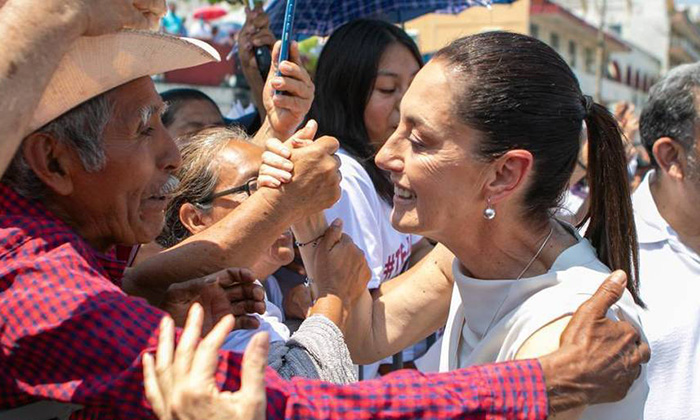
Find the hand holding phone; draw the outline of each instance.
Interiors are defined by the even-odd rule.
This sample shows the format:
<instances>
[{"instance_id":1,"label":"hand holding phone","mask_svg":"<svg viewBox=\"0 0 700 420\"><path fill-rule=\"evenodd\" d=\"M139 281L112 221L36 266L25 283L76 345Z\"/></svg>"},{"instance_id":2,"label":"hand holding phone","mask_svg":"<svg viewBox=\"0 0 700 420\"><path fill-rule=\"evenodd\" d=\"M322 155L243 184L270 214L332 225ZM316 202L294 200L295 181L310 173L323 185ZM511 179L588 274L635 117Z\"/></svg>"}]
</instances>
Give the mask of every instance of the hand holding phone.
<instances>
[{"instance_id":1,"label":"hand holding phone","mask_svg":"<svg viewBox=\"0 0 700 420\"><path fill-rule=\"evenodd\" d=\"M283 27L282 38L282 43L278 63L289 60L289 53L292 40L292 36L294 21L294 17L296 5L296 0L287 0L286 4ZM277 76L281 75L278 69ZM275 93L279 95L279 92Z\"/></svg>"},{"instance_id":2,"label":"hand holding phone","mask_svg":"<svg viewBox=\"0 0 700 420\"><path fill-rule=\"evenodd\" d=\"M270 48L266 46L260 46L254 48L254 55L256 62L256 64L263 80L265 81L269 72L272 61ZM252 11L256 9L262 10L263 1L259 0L248 0L248 8Z\"/></svg>"}]
</instances>

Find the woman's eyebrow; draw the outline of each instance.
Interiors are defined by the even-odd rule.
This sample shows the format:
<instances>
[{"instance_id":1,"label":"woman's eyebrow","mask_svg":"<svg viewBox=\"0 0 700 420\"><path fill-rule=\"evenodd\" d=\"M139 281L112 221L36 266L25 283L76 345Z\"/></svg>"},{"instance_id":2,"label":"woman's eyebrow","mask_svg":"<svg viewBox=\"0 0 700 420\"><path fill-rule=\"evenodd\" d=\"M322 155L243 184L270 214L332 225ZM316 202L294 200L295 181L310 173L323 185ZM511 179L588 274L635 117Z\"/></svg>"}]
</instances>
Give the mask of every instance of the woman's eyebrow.
<instances>
[{"instance_id":1,"label":"woman's eyebrow","mask_svg":"<svg viewBox=\"0 0 700 420\"><path fill-rule=\"evenodd\" d=\"M378 76L388 76L398 78L399 76L397 73L386 70L378 70L377 75Z\"/></svg>"}]
</instances>

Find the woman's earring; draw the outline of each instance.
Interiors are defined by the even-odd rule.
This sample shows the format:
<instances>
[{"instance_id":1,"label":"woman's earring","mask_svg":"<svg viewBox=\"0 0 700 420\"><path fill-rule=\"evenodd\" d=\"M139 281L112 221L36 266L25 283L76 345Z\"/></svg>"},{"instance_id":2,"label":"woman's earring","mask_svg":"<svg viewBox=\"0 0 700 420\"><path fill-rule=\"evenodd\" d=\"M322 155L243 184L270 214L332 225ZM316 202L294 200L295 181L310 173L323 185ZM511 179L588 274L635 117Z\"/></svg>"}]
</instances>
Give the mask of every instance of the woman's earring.
<instances>
[{"instance_id":1,"label":"woman's earring","mask_svg":"<svg viewBox=\"0 0 700 420\"><path fill-rule=\"evenodd\" d=\"M496 211L495 210L492 206L490 200L490 198L487 198L487 206L483 213L484 218L488 220L492 220L494 219L496 215Z\"/></svg>"}]
</instances>

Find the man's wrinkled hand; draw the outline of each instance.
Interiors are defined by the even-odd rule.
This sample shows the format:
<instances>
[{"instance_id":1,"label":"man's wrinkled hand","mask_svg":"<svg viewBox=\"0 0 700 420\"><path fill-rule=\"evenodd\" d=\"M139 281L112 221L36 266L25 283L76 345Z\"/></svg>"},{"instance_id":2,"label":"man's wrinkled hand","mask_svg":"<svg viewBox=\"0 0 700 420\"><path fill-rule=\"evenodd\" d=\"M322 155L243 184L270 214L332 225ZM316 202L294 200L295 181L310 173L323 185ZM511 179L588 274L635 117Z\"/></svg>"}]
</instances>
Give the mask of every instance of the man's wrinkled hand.
<instances>
[{"instance_id":1,"label":"man's wrinkled hand","mask_svg":"<svg viewBox=\"0 0 700 420\"><path fill-rule=\"evenodd\" d=\"M545 374L551 409L557 412L584 405L614 402L623 399L631 386L641 373L641 365L648 362L650 358L650 349L647 343L641 341L640 333L628 322L609 319L606 315L611 306L620 299L625 289L626 275L621 271L616 271L602 284L596 293L577 310L561 336L559 350L540 359Z\"/></svg>"},{"instance_id":2,"label":"man's wrinkled hand","mask_svg":"<svg viewBox=\"0 0 700 420\"><path fill-rule=\"evenodd\" d=\"M124 28L157 30L160 18L165 14L166 10L165 0L70 0L71 4L76 7L80 18L78 23L83 30L82 34L88 36L94 36L112 33Z\"/></svg>"},{"instance_id":3,"label":"man's wrinkled hand","mask_svg":"<svg viewBox=\"0 0 700 420\"><path fill-rule=\"evenodd\" d=\"M190 307L197 301L204 309L204 334L208 333L214 325L227 315L236 315L236 322L235 329L251 329L259 327L259 321L248 314L255 313L263 314L265 310L264 291L260 285L256 283L252 273L246 269L230 268L205 277L174 284L169 287L161 304L161 308L171 315L177 326L183 326Z\"/></svg>"}]
</instances>

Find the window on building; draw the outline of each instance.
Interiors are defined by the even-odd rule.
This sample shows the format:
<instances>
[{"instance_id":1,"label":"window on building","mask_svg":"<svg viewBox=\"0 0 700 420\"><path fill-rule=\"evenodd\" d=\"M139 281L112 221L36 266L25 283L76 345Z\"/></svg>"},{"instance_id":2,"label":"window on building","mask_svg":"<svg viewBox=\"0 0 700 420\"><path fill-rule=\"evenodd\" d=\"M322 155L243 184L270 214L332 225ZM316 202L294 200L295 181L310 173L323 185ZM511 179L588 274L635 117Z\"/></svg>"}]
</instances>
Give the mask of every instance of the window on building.
<instances>
[{"instance_id":1,"label":"window on building","mask_svg":"<svg viewBox=\"0 0 700 420\"><path fill-rule=\"evenodd\" d=\"M622 28L621 24L611 24L613 25L609 25L608 29L612 32L619 36L623 35L622 34Z\"/></svg>"},{"instance_id":2,"label":"window on building","mask_svg":"<svg viewBox=\"0 0 700 420\"><path fill-rule=\"evenodd\" d=\"M569 41L568 47L569 59L569 64L572 69L575 69L577 65L577 46L575 42L573 41Z\"/></svg>"},{"instance_id":3,"label":"window on building","mask_svg":"<svg viewBox=\"0 0 700 420\"><path fill-rule=\"evenodd\" d=\"M627 72L625 82L628 86L632 86L633 82L632 77L632 70L631 66L628 66L627 68Z\"/></svg>"},{"instance_id":4,"label":"window on building","mask_svg":"<svg viewBox=\"0 0 700 420\"><path fill-rule=\"evenodd\" d=\"M595 69L594 68L595 64L594 53L593 49L589 48L585 48L585 71L588 73L595 73Z\"/></svg>"},{"instance_id":5,"label":"window on building","mask_svg":"<svg viewBox=\"0 0 700 420\"><path fill-rule=\"evenodd\" d=\"M550 36L550 46L558 52L559 52L560 48L560 40L559 35L555 33L551 33Z\"/></svg>"},{"instance_id":6,"label":"window on building","mask_svg":"<svg viewBox=\"0 0 700 420\"><path fill-rule=\"evenodd\" d=\"M530 25L530 37L531 35L534 39L535 38L539 39L539 26L533 23L533 24Z\"/></svg>"}]
</instances>

